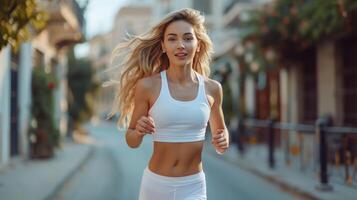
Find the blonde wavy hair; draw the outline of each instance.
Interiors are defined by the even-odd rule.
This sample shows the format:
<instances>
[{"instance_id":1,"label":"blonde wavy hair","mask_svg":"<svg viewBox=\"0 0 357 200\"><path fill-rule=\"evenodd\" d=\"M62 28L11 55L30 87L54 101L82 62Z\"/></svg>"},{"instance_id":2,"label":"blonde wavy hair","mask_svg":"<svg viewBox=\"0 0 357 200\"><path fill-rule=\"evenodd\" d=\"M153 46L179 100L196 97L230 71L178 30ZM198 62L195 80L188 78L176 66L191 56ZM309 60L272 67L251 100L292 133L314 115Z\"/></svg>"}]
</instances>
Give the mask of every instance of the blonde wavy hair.
<instances>
[{"instance_id":1,"label":"blonde wavy hair","mask_svg":"<svg viewBox=\"0 0 357 200\"><path fill-rule=\"evenodd\" d=\"M141 35L133 36L126 41L118 44L118 46L112 51L112 61L116 58L120 58L120 62L113 67L114 68L120 69L119 82L111 81L112 83L119 84L112 107L109 117L113 116L119 112L120 116L118 122L117 121L118 128L124 128L128 126L134 106L134 93L136 85L139 79L159 73L169 67L169 61L167 55L162 52L161 43L164 38L164 33L167 26L174 21L183 20L191 24L193 27L197 38L200 43L200 51L195 54L193 61L193 69L197 72L206 77L208 77L210 73L209 65L213 51L212 46L212 42L208 35L204 26L204 16L201 15L199 11L190 8L186 8L170 13L156 25L152 27L149 31Z\"/></svg>"}]
</instances>

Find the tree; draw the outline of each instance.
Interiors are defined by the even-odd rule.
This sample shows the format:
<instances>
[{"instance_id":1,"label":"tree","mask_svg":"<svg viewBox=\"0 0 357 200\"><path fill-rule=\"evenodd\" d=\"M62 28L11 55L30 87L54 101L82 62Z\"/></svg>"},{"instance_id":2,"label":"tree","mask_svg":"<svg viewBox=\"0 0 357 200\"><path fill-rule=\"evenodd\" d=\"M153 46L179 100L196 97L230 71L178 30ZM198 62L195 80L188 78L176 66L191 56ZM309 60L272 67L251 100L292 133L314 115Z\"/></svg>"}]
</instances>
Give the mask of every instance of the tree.
<instances>
[{"instance_id":1,"label":"tree","mask_svg":"<svg viewBox=\"0 0 357 200\"><path fill-rule=\"evenodd\" d=\"M99 83L95 80L94 75L95 72L92 67L90 62L85 59L77 59L74 54L73 47L68 55L68 67L69 65L68 74L68 79L69 91L68 100L69 108L70 124L69 129L75 129L80 130L80 124L84 122L89 120L93 113L94 103L94 97L99 87Z\"/></svg>"},{"instance_id":2,"label":"tree","mask_svg":"<svg viewBox=\"0 0 357 200\"><path fill-rule=\"evenodd\" d=\"M0 50L9 44L15 52L19 49L19 44L27 40L30 36L32 31L38 31L45 26L46 22L49 18L48 14L43 11L39 10L37 5L36 0L0 0L0 46Z\"/></svg>"},{"instance_id":3,"label":"tree","mask_svg":"<svg viewBox=\"0 0 357 200\"><path fill-rule=\"evenodd\" d=\"M264 54L267 50L275 50L281 59L294 60L299 60L300 53L310 47L327 38L334 38L345 35L352 34L357 30L353 24L356 20L357 16L357 1L351 0L276 0L273 4L267 5L264 9L258 10L253 10L249 12L250 19L246 22L242 26L250 31L243 40L246 41L252 41L258 48L260 54Z\"/></svg>"}]
</instances>

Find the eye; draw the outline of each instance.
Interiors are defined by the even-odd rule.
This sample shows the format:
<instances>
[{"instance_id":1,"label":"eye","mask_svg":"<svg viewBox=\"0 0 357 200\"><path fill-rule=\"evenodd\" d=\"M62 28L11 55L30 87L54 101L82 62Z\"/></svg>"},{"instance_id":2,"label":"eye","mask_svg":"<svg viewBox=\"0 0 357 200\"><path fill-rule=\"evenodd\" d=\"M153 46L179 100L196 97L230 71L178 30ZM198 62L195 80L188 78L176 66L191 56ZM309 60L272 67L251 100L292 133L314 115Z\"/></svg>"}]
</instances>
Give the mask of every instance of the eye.
<instances>
[{"instance_id":1,"label":"eye","mask_svg":"<svg viewBox=\"0 0 357 200\"><path fill-rule=\"evenodd\" d=\"M175 38L168 38L168 41L175 41Z\"/></svg>"},{"instance_id":2,"label":"eye","mask_svg":"<svg viewBox=\"0 0 357 200\"><path fill-rule=\"evenodd\" d=\"M188 41L193 40L193 37L187 37L184 39Z\"/></svg>"}]
</instances>

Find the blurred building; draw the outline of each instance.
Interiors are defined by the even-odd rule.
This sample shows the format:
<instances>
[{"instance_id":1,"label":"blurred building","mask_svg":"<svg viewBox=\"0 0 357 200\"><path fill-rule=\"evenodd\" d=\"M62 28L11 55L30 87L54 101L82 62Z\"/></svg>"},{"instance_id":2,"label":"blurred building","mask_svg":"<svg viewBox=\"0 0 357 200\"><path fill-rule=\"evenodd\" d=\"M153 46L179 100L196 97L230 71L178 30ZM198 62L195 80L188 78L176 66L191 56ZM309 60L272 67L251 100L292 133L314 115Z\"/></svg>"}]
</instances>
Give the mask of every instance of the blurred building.
<instances>
[{"instance_id":1,"label":"blurred building","mask_svg":"<svg viewBox=\"0 0 357 200\"><path fill-rule=\"evenodd\" d=\"M22 44L18 54L12 54L9 46L0 52L0 95L4 97L0 102L0 153L0 166L6 164L11 157L20 155L23 158L28 158L29 154L29 146L30 140L28 132L31 116L31 79L33 67L44 67L46 71L55 73L59 82L55 92L55 120L63 137L67 131L67 102L66 97L67 83L66 79L67 63L66 52L68 47L84 40L83 27L84 23L83 12L75 0L54 0L52 1L38 0L39 8L47 11L50 18L45 28L39 32L34 32L30 41Z\"/></svg>"},{"instance_id":2,"label":"blurred building","mask_svg":"<svg viewBox=\"0 0 357 200\"><path fill-rule=\"evenodd\" d=\"M0 53L0 93L2 97L0 100L0 166L8 162L10 157L10 120L10 98L11 94L10 89L10 81L11 81L10 77L11 73L10 68L10 62L11 56L9 47L5 47L7 48L2 49Z\"/></svg>"},{"instance_id":3,"label":"blurred building","mask_svg":"<svg viewBox=\"0 0 357 200\"><path fill-rule=\"evenodd\" d=\"M104 82L110 79L116 78L115 74L119 74L119 69L115 69L114 71L106 72L109 68L115 67L115 58L111 64L112 58L111 60L112 53L118 43L123 41L129 35L136 35L147 31L153 19L153 8L149 1L131 1L131 3L120 8L115 16L113 27L113 29L107 33L95 36L89 42L90 49L89 54L89 58L97 72L100 82ZM98 114L102 115L103 118L110 111L116 91L114 87L102 87L98 96L98 103L96 109Z\"/></svg>"},{"instance_id":4,"label":"blurred building","mask_svg":"<svg viewBox=\"0 0 357 200\"><path fill-rule=\"evenodd\" d=\"M227 8L223 20L222 30L227 33L221 37L233 41L214 49L217 50L213 69L220 71L220 74L227 75L226 79L235 81L228 83L232 92L232 96L238 98L233 100L233 104L237 104L236 110L240 117L253 118L264 120L271 119L296 124L307 124L314 125L317 119L327 115L332 117L334 126L357 127L357 108L354 103L357 99L357 84L356 80L357 70L357 60L356 56L357 50L357 36L352 34L333 35L304 51L301 59L288 62L283 66L276 67L273 69L260 71L257 77L246 74L237 57L243 54L247 47L241 44L239 40L241 33L243 36L245 30L240 28L240 24L248 17L244 11L254 9L261 9L265 5L273 3L268 1L232 1L231 5ZM281 143L287 148L287 153L295 149L302 154L313 156L311 152L316 150L315 134L306 134L290 130L288 134L282 134L280 138ZM357 160L357 148L350 148L357 145L357 138L351 134L346 134L343 139L336 140L331 150L336 152L348 148ZM228 32L234 30L238 36L229 37ZM247 55L244 59L248 62L253 62ZM231 130L236 130L234 125Z\"/></svg>"},{"instance_id":5,"label":"blurred building","mask_svg":"<svg viewBox=\"0 0 357 200\"><path fill-rule=\"evenodd\" d=\"M225 98L230 98L231 100L232 115L226 117L229 118L227 124L231 130L237 129L238 119L244 116L244 115L254 117L256 110L256 94L253 76L245 76L244 68L239 61L237 57L243 54L245 48L242 43L241 39L247 30L241 27L242 20L243 21L250 16L246 16L248 11L261 8L268 0L254 0L244 1L234 0L232 1L228 1L223 7L223 14L220 20L221 24L219 28L214 30L211 35L214 45L214 59L211 66L212 70L213 78L219 80L229 93L230 95L226 95ZM261 79L265 85L265 74L262 74Z\"/></svg>"},{"instance_id":6,"label":"blurred building","mask_svg":"<svg viewBox=\"0 0 357 200\"><path fill-rule=\"evenodd\" d=\"M154 21L157 21L170 12L180 9L185 8L193 8L202 12L203 15L205 16L206 24L205 24L208 30L211 31L214 29L221 27L222 23L221 22L224 10L224 6L230 2L229 0L223 0L219 1L213 0L158 0L154 1L155 17Z\"/></svg>"}]
</instances>

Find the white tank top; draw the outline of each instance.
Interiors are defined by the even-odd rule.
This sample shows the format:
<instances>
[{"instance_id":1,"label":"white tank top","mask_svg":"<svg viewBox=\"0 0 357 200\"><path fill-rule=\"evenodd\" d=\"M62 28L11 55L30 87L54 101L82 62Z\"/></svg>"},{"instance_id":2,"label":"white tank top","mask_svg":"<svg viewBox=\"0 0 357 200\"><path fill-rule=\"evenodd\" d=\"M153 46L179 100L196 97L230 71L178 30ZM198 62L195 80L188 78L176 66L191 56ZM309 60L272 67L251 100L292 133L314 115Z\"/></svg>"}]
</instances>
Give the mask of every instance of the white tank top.
<instances>
[{"instance_id":1,"label":"white tank top","mask_svg":"<svg viewBox=\"0 0 357 200\"><path fill-rule=\"evenodd\" d=\"M156 132L152 135L154 141L169 142L187 142L200 141L205 139L205 133L210 113L210 108L209 103L206 97L203 77L201 75L194 71L199 81L198 93L195 99L190 101L182 101L174 99L170 94L168 84L166 73L166 69L160 73L161 77L161 88L159 96L153 105L149 110L149 114L154 120Z\"/></svg>"}]
</instances>

